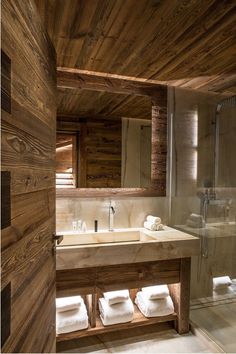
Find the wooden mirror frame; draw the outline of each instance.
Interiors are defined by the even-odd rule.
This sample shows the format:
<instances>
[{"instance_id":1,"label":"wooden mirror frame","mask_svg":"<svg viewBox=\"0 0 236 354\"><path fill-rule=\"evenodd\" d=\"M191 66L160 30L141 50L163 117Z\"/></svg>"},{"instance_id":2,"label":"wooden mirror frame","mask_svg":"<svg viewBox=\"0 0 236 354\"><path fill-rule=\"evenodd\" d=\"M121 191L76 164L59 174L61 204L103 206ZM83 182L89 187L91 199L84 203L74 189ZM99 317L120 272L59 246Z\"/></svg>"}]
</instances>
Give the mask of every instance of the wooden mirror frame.
<instances>
[{"instance_id":1,"label":"wooden mirror frame","mask_svg":"<svg viewBox=\"0 0 236 354\"><path fill-rule=\"evenodd\" d=\"M125 197L157 197L166 196L166 181L167 159L167 86L161 85L152 87L150 91L142 84L143 94L150 97L152 104L152 139L151 162L151 188L68 188L60 188L56 189L56 197L61 198L65 197L72 198L91 198L102 197L106 198Z\"/></svg>"}]
</instances>

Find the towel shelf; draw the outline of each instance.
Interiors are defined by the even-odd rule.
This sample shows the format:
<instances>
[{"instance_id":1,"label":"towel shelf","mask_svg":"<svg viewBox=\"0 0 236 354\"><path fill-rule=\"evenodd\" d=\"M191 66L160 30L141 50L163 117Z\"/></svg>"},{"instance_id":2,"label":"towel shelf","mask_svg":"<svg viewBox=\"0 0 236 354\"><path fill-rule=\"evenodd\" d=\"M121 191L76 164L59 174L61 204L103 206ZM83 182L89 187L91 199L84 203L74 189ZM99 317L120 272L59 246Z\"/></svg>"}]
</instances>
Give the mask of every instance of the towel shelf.
<instances>
[{"instance_id":1,"label":"towel shelf","mask_svg":"<svg viewBox=\"0 0 236 354\"><path fill-rule=\"evenodd\" d=\"M176 313L166 316L155 317L151 318L146 318L138 309L136 305L134 305L134 318L132 322L125 323L112 325L108 326L103 326L103 325L100 319L99 313L97 311L96 320L96 327L91 327L90 325L88 329L73 332L65 334L61 334L57 336L57 342L66 341L93 335L98 335L104 333L120 330L134 328L134 327L147 325L165 322L174 321L177 319Z\"/></svg>"},{"instance_id":2,"label":"towel shelf","mask_svg":"<svg viewBox=\"0 0 236 354\"><path fill-rule=\"evenodd\" d=\"M80 295L84 297L88 312L90 325L88 329L56 336L58 342L70 340L82 337L95 335L103 333L157 323L173 321L176 329L179 334L189 333L189 313L190 291L190 272L191 258L180 258L160 261L129 264L124 264L113 266L109 266L62 270L57 271L57 297ZM168 284L170 295L173 301L175 312L173 315L148 318L144 317L135 305L134 321L128 323L105 326L101 323L100 317L97 311L97 299L102 296L102 292L106 291L128 289L130 290L130 296L133 302L136 293L140 287L159 284Z\"/></svg>"}]
</instances>

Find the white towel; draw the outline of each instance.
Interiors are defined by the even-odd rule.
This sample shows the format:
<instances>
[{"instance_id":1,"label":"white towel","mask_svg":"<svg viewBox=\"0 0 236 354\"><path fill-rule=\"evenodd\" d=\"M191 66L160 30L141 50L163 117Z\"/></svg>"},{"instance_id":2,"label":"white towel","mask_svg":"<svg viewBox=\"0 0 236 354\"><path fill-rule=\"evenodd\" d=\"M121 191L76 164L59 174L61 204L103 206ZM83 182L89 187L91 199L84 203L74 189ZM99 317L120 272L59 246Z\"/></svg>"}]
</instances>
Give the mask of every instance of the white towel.
<instances>
[{"instance_id":1,"label":"white towel","mask_svg":"<svg viewBox=\"0 0 236 354\"><path fill-rule=\"evenodd\" d=\"M144 228L145 228L152 231L159 231L164 229L163 225L161 224L155 224L148 221L145 221L144 224Z\"/></svg>"},{"instance_id":2,"label":"white towel","mask_svg":"<svg viewBox=\"0 0 236 354\"><path fill-rule=\"evenodd\" d=\"M83 299L80 306L80 307L76 309L67 311L61 312L56 311L56 333L58 334L67 333L84 329L88 328L88 317L86 307L83 301Z\"/></svg>"},{"instance_id":3,"label":"white towel","mask_svg":"<svg viewBox=\"0 0 236 354\"><path fill-rule=\"evenodd\" d=\"M230 276L224 276L220 277L217 277L213 278L213 290L215 290L227 287L233 284L232 283L232 282L230 278L228 277Z\"/></svg>"},{"instance_id":4,"label":"white towel","mask_svg":"<svg viewBox=\"0 0 236 354\"><path fill-rule=\"evenodd\" d=\"M194 221L190 219L187 219L186 224L188 226L192 228L200 228L204 227L204 222L200 220L201 221Z\"/></svg>"},{"instance_id":5,"label":"white towel","mask_svg":"<svg viewBox=\"0 0 236 354\"><path fill-rule=\"evenodd\" d=\"M106 292L103 294L105 298L109 305L117 304L118 303L123 302L129 299L129 291L127 290L121 290L117 291L114 291Z\"/></svg>"},{"instance_id":6,"label":"white towel","mask_svg":"<svg viewBox=\"0 0 236 354\"><path fill-rule=\"evenodd\" d=\"M197 214L193 213L191 215L190 213L189 219L195 222L197 222L201 223L203 220L203 219L202 215Z\"/></svg>"},{"instance_id":7,"label":"white towel","mask_svg":"<svg viewBox=\"0 0 236 354\"><path fill-rule=\"evenodd\" d=\"M161 218L160 217L156 217L151 215L148 215L146 219L147 221L152 223L155 224L160 224L161 222Z\"/></svg>"},{"instance_id":8,"label":"white towel","mask_svg":"<svg viewBox=\"0 0 236 354\"><path fill-rule=\"evenodd\" d=\"M103 298L99 298L99 305L100 315L102 322L104 326L117 324L120 323L124 323L129 322L133 320L134 312L134 307L132 302L130 298L127 300L123 302L112 305L109 305L107 301Z\"/></svg>"},{"instance_id":9,"label":"white towel","mask_svg":"<svg viewBox=\"0 0 236 354\"><path fill-rule=\"evenodd\" d=\"M80 307L82 300L81 296L72 296L70 297L56 298L56 308L57 312L62 312L70 310L77 309Z\"/></svg>"},{"instance_id":10,"label":"white towel","mask_svg":"<svg viewBox=\"0 0 236 354\"><path fill-rule=\"evenodd\" d=\"M135 300L135 302L138 307L145 317L151 317L166 316L171 314L174 312L174 308L172 300L170 296L167 297L163 299L149 300L142 291L141 291L137 293Z\"/></svg>"},{"instance_id":11,"label":"white towel","mask_svg":"<svg viewBox=\"0 0 236 354\"><path fill-rule=\"evenodd\" d=\"M157 285L155 286L151 286L142 288L142 291L149 300L160 299L161 299L165 298L169 296L169 290L167 285Z\"/></svg>"}]
</instances>

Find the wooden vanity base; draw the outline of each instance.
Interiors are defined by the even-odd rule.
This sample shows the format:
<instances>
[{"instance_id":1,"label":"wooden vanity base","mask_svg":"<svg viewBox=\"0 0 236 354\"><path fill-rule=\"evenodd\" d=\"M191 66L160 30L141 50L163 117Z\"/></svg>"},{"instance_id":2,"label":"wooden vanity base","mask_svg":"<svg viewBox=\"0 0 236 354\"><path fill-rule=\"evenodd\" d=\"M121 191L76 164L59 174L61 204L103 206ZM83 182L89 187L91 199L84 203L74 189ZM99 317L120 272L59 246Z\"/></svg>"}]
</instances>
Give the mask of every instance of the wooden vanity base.
<instances>
[{"instance_id":1,"label":"wooden vanity base","mask_svg":"<svg viewBox=\"0 0 236 354\"><path fill-rule=\"evenodd\" d=\"M168 321L174 321L176 330L180 334L189 332L189 312L190 290L190 272L191 258L176 259L139 263L76 269L62 270L57 270L57 297L80 295L84 297L85 303L88 311L90 324L88 329L56 336L58 342L87 336L96 335L107 332L119 330ZM98 298L102 296L102 292L106 291L126 289L130 289L130 294L132 301L141 287L159 284L168 284L171 296L174 303L175 311L174 315L149 318L144 317L134 304L135 309L134 320L129 323L120 324L108 326L103 326L98 313L97 304Z\"/></svg>"}]
</instances>

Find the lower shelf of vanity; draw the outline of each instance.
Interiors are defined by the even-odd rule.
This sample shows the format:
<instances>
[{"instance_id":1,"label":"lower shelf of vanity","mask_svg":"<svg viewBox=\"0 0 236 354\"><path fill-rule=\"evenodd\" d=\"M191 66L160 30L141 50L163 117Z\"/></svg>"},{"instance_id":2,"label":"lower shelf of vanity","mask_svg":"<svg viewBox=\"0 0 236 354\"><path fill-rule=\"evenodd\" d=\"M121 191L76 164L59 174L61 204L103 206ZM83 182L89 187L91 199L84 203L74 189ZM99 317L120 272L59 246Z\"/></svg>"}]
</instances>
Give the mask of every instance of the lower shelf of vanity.
<instances>
[{"instance_id":1,"label":"lower shelf of vanity","mask_svg":"<svg viewBox=\"0 0 236 354\"><path fill-rule=\"evenodd\" d=\"M173 321L177 319L177 315L174 313L170 315L157 317L147 318L144 316L142 314L134 304L134 318L132 322L118 324L107 326L103 326L99 314L97 314L96 321L96 326L92 328L90 325L87 329L58 335L56 338L57 342L66 341L88 336L97 335L104 333L125 329L133 328L139 326L149 325L158 323L165 322Z\"/></svg>"}]
</instances>

